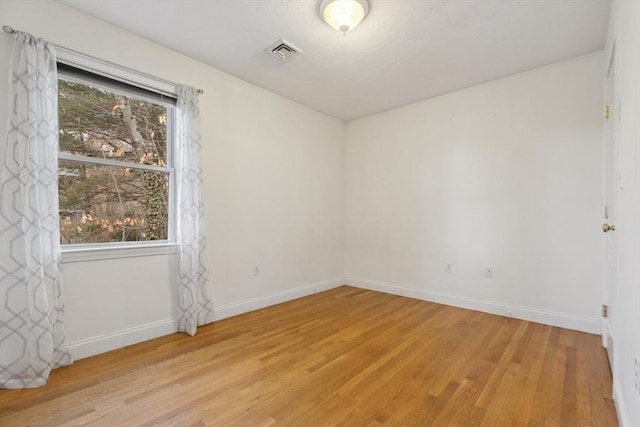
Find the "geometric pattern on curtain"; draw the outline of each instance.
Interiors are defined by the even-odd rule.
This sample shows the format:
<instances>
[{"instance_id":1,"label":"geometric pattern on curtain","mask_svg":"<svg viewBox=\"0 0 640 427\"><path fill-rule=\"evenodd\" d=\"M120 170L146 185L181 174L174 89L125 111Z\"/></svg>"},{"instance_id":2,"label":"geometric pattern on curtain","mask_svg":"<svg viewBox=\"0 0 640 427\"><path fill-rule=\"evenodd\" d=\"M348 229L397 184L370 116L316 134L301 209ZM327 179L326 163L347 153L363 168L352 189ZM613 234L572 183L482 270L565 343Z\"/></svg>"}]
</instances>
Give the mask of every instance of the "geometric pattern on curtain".
<instances>
[{"instance_id":1,"label":"geometric pattern on curtain","mask_svg":"<svg viewBox=\"0 0 640 427\"><path fill-rule=\"evenodd\" d=\"M177 85L177 109L175 155L177 206L178 277L177 282L179 318L178 327L179 331L194 335L198 326L213 322L214 318L213 305L208 292L208 275L206 255L206 242L203 223L204 215L201 191L202 187L202 170L200 164L200 124L198 100L198 91L192 87Z\"/></svg>"},{"instance_id":2,"label":"geometric pattern on curtain","mask_svg":"<svg viewBox=\"0 0 640 427\"><path fill-rule=\"evenodd\" d=\"M64 338L62 284L60 269L57 174L58 124L56 55L53 46L26 33L16 32L14 36L10 69L10 109L4 166L0 175L0 388L31 388L45 385L52 368L72 363L71 357L66 348Z\"/></svg>"}]
</instances>

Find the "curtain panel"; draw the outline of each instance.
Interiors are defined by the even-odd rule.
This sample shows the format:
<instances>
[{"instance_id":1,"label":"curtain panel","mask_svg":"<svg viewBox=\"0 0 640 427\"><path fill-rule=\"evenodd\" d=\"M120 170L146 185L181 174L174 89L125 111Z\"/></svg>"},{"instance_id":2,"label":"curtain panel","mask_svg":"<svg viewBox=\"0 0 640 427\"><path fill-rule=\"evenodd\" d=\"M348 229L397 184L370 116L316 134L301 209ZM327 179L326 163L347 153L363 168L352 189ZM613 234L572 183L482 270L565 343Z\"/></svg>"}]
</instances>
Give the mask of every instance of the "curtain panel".
<instances>
[{"instance_id":1,"label":"curtain panel","mask_svg":"<svg viewBox=\"0 0 640 427\"><path fill-rule=\"evenodd\" d=\"M73 362L65 344L63 317L62 279L60 269L57 174L58 124L56 54L53 45L22 32L13 34L13 43L10 70L10 98L8 132L6 138L6 153L0 181L0 388L32 388L46 385L50 370Z\"/></svg>"},{"instance_id":2,"label":"curtain panel","mask_svg":"<svg viewBox=\"0 0 640 427\"><path fill-rule=\"evenodd\" d=\"M178 286L179 331L194 335L198 326L213 322L214 318L213 305L208 293L208 272L206 264L206 243L203 224L204 212L201 198L202 174L200 163L200 124L198 98L198 93L196 89L182 85L178 85L175 156L177 204Z\"/></svg>"}]
</instances>

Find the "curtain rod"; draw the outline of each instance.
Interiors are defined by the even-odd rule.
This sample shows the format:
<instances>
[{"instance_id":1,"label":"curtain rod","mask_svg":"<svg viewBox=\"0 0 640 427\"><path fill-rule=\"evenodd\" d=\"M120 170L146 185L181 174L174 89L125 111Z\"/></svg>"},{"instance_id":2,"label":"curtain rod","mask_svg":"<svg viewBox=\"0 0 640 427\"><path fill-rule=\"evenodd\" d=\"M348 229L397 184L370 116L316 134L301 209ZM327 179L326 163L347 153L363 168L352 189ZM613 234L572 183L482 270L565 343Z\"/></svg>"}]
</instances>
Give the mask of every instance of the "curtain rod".
<instances>
[{"instance_id":1,"label":"curtain rod","mask_svg":"<svg viewBox=\"0 0 640 427\"><path fill-rule=\"evenodd\" d=\"M176 82L173 82L163 79L141 72L127 68L127 71L129 71L144 77L153 79L168 85L177 86ZM57 47L64 50L83 56L99 59L78 51L53 43ZM8 25L3 25L2 28L3 31L8 34L13 34L19 32L12 27ZM205 92L201 89L197 89L197 94L202 94ZM100 60L103 62L105 60ZM114 65L118 64L111 64Z\"/></svg>"}]
</instances>

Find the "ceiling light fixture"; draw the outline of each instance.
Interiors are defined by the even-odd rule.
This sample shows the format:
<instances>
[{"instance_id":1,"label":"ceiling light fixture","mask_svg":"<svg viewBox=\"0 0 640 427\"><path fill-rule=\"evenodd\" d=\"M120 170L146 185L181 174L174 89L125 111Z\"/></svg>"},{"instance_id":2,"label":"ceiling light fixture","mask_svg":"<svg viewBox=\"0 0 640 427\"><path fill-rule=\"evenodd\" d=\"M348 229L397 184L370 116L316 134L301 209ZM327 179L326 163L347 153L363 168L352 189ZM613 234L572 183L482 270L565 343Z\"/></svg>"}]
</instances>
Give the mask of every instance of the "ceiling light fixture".
<instances>
[{"instance_id":1,"label":"ceiling light fixture","mask_svg":"<svg viewBox=\"0 0 640 427\"><path fill-rule=\"evenodd\" d=\"M320 7L320 11L323 18L327 24L346 35L346 33L354 28L364 19L368 12L369 7L368 0L322 0Z\"/></svg>"}]
</instances>

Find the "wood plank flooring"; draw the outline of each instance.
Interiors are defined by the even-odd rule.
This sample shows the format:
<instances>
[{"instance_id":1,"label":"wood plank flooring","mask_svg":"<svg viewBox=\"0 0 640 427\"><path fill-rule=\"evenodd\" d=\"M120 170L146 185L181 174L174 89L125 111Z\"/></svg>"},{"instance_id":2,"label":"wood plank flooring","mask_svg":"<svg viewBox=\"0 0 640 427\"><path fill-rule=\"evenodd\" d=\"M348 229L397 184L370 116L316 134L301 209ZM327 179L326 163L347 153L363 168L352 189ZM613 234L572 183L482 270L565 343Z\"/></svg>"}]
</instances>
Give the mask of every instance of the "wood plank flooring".
<instances>
[{"instance_id":1,"label":"wood plank flooring","mask_svg":"<svg viewBox=\"0 0 640 427\"><path fill-rule=\"evenodd\" d=\"M27 390L0 390L0 426L24 426L93 425L104 426L476 426L617 426L607 361L598 336L345 286L201 327L195 337L175 334L79 361L54 371L46 388Z\"/></svg>"}]
</instances>

